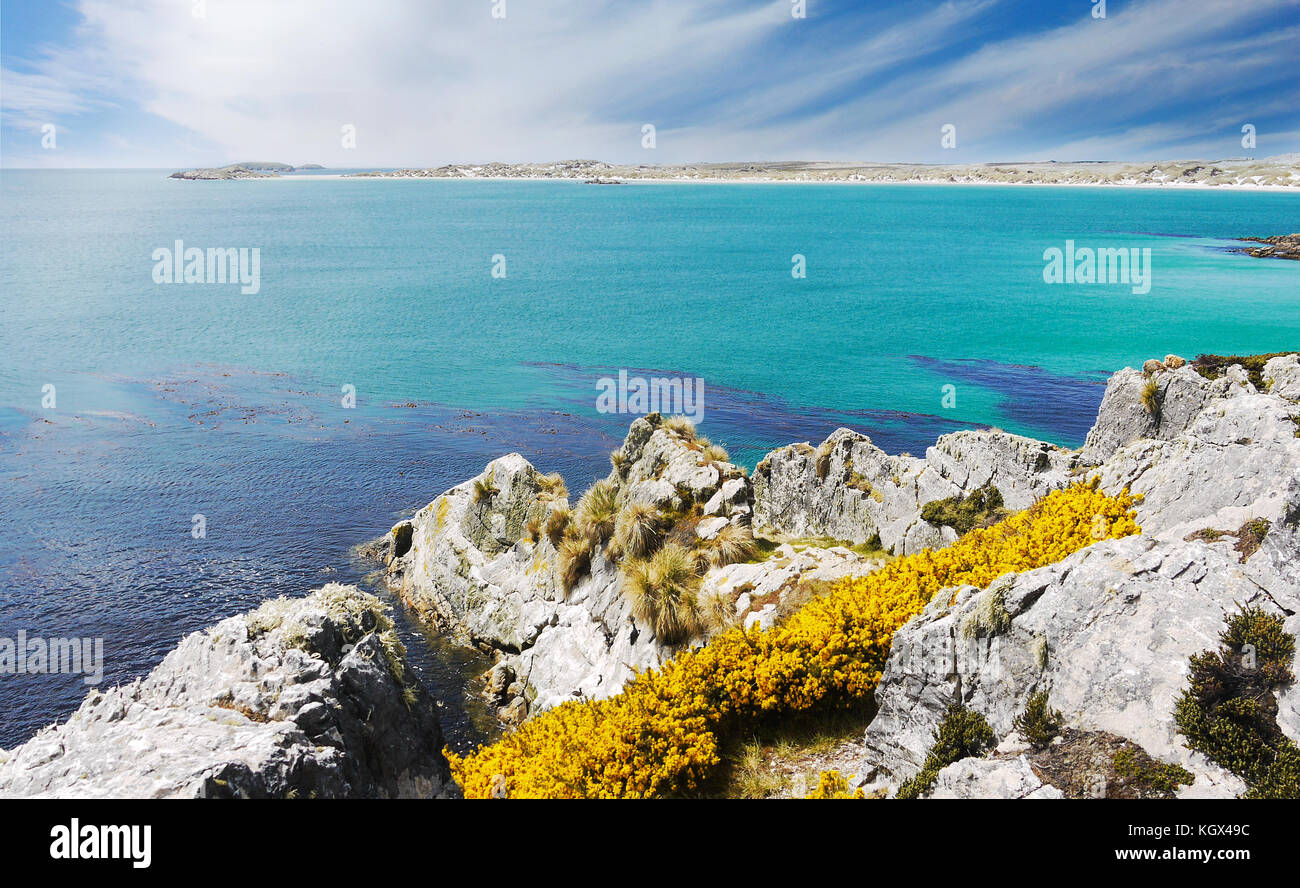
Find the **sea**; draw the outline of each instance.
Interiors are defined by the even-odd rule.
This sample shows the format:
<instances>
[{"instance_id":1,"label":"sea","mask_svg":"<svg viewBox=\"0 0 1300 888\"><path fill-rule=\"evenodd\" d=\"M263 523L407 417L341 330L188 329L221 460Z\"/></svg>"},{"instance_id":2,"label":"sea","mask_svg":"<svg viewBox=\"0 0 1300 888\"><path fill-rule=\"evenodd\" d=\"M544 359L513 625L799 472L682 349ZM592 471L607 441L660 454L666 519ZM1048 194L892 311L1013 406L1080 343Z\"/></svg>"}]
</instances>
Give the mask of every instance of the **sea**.
<instances>
[{"instance_id":1,"label":"sea","mask_svg":"<svg viewBox=\"0 0 1300 888\"><path fill-rule=\"evenodd\" d=\"M0 183L0 637L102 639L105 688L146 675L182 637L279 595L301 596L327 582L349 582L386 594L357 548L505 452L519 451L544 471L560 471L575 494L604 473L633 416L597 399L613 380L667 380L700 387L699 430L751 469L770 449L851 427L891 453L921 454L942 433L991 426L1076 448L1085 440L1111 371L1168 354L1247 354L1300 348L1300 263L1249 258L1236 238L1300 232L1300 193L1186 189L1016 186L640 183L615 186L558 181L339 178L323 175L213 182L169 180L170 170L4 170ZM448 745L465 750L498 731L475 686L486 659L420 627L394 603L416 672L438 701ZM74 711L89 689L82 675L0 674L0 748L10 748ZM1099 253L1103 280L1049 282L1052 249L1072 257ZM215 272L243 250L245 282ZM1119 255L1142 273L1119 280Z\"/></svg>"}]
</instances>

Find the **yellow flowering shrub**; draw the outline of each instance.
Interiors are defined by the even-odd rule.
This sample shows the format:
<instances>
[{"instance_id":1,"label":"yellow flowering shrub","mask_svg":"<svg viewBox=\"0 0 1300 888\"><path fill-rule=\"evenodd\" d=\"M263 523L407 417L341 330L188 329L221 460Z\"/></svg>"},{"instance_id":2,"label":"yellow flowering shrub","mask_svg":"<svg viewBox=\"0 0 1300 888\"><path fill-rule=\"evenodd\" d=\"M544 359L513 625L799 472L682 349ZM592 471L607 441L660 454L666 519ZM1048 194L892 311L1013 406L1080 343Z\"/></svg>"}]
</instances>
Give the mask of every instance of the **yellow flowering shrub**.
<instances>
[{"instance_id":1,"label":"yellow flowering shrub","mask_svg":"<svg viewBox=\"0 0 1300 888\"><path fill-rule=\"evenodd\" d=\"M1107 496L1093 485L1076 484L993 526L972 531L947 548L928 550L894 561L870 575L841 581L829 593L807 604L782 625L768 630L733 628L658 668L638 674L614 697L597 701L567 702L532 719L505 737L463 758L447 751L452 771L467 797L489 797L495 788L511 797L654 797L697 789L719 763L719 737L740 725L767 715L792 715L824 705L846 705L861 701L875 689L887 660L894 631L920 612L939 590L960 585L985 586L1002 574L1029 570L1056 562L1099 539L1122 537L1138 532L1131 495Z\"/></svg>"},{"instance_id":2,"label":"yellow flowering shrub","mask_svg":"<svg viewBox=\"0 0 1300 888\"><path fill-rule=\"evenodd\" d=\"M864 791L860 788L850 791L847 779L837 770L820 771L818 786L812 791L805 795L805 799L865 799Z\"/></svg>"}]
</instances>

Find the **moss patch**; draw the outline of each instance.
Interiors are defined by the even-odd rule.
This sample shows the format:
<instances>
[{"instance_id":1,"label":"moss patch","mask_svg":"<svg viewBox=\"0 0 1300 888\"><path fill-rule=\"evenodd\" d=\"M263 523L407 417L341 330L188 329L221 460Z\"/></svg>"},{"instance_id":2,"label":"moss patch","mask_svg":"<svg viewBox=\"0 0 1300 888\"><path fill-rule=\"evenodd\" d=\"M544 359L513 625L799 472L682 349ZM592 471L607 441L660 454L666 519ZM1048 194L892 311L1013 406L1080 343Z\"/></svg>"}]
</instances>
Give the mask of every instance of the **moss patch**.
<instances>
[{"instance_id":1,"label":"moss patch","mask_svg":"<svg viewBox=\"0 0 1300 888\"><path fill-rule=\"evenodd\" d=\"M1044 782L1056 787L1068 798L1120 798L1125 799L1172 798L1179 786L1192 783L1194 775L1179 766L1157 760L1127 739L1105 732L1082 731L1066 728L1061 735L1061 741L1029 755L1032 767Z\"/></svg>"},{"instance_id":2,"label":"moss patch","mask_svg":"<svg viewBox=\"0 0 1300 888\"><path fill-rule=\"evenodd\" d=\"M990 483L974 490L964 497L952 497L933 501L924 505L921 512L921 518L931 524L938 526L950 526L961 536L977 527L987 527L1005 518L1010 513L1003 506L1003 497L999 490Z\"/></svg>"},{"instance_id":3,"label":"moss patch","mask_svg":"<svg viewBox=\"0 0 1300 888\"><path fill-rule=\"evenodd\" d=\"M1245 356L1232 355L1228 356L1207 354L1199 355L1192 365L1200 375L1207 379L1213 380L1222 377L1228 368L1233 365L1240 365L1246 370L1250 383L1263 392L1266 385L1262 372L1267 361L1273 358L1298 353L1291 351Z\"/></svg>"}]
</instances>

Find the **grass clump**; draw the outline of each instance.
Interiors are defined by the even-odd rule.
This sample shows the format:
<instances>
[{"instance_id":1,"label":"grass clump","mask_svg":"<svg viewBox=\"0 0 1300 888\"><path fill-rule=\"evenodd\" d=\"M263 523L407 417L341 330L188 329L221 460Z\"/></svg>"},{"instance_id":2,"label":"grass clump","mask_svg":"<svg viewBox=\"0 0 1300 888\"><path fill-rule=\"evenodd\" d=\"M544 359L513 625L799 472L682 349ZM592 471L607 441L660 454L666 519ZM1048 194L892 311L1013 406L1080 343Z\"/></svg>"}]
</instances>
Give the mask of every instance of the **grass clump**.
<instances>
[{"instance_id":1,"label":"grass clump","mask_svg":"<svg viewBox=\"0 0 1300 888\"><path fill-rule=\"evenodd\" d=\"M1218 651L1204 651L1190 658L1189 685L1175 707L1175 721L1189 748L1197 750L1242 778L1249 787L1246 798L1300 798L1300 748L1282 732L1277 723L1276 689L1295 680L1290 668L1295 654L1295 638L1284 631L1284 619L1258 608L1244 608L1228 620Z\"/></svg>"},{"instance_id":2,"label":"grass clump","mask_svg":"<svg viewBox=\"0 0 1300 888\"><path fill-rule=\"evenodd\" d=\"M633 561L625 571L625 581L638 617L651 627L656 637L667 644L681 643L702 633L705 627L703 616L698 600L699 579L692 554L679 544L669 542L648 558Z\"/></svg>"},{"instance_id":3,"label":"grass clump","mask_svg":"<svg viewBox=\"0 0 1300 888\"><path fill-rule=\"evenodd\" d=\"M539 474L536 479L539 490L538 499L544 503L555 502L567 498L568 494L567 487L560 473L549 473L547 474Z\"/></svg>"},{"instance_id":4,"label":"grass clump","mask_svg":"<svg viewBox=\"0 0 1300 888\"><path fill-rule=\"evenodd\" d=\"M715 463L725 463L730 461L730 457L728 452L723 446L710 442L703 445L702 452L706 460Z\"/></svg>"},{"instance_id":5,"label":"grass clump","mask_svg":"<svg viewBox=\"0 0 1300 888\"><path fill-rule=\"evenodd\" d=\"M559 549L564 534L570 523L572 514L571 510L566 507L558 507L551 510L544 525L544 533L555 548Z\"/></svg>"},{"instance_id":6,"label":"grass clump","mask_svg":"<svg viewBox=\"0 0 1300 888\"><path fill-rule=\"evenodd\" d=\"M578 533L587 539L593 547L605 543L613 536L620 509L618 487L607 479L597 480L584 494L577 505L572 523L576 526Z\"/></svg>"},{"instance_id":7,"label":"grass clump","mask_svg":"<svg viewBox=\"0 0 1300 888\"><path fill-rule=\"evenodd\" d=\"M945 767L962 759L974 756L982 756L993 747L996 739L992 730L983 716L958 704L953 704L947 711L943 720L934 733L934 745L927 757L920 772L901 786L896 796L900 799L912 799L919 798L931 789L940 771Z\"/></svg>"},{"instance_id":8,"label":"grass clump","mask_svg":"<svg viewBox=\"0 0 1300 888\"><path fill-rule=\"evenodd\" d=\"M558 547L559 577L562 590L567 593L573 590L585 575L589 574L593 552L593 544L589 536L577 533L571 525L565 531Z\"/></svg>"},{"instance_id":9,"label":"grass clump","mask_svg":"<svg viewBox=\"0 0 1300 888\"><path fill-rule=\"evenodd\" d=\"M624 555L636 558L645 558L656 549L663 539L664 516L656 506L643 503L632 503L620 511L616 519L614 536L615 548Z\"/></svg>"},{"instance_id":10,"label":"grass clump","mask_svg":"<svg viewBox=\"0 0 1300 888\"><path fill-rule=\"evenodd\" d=\"M713 539L699 541L697 551L703 573L712 568L750 560L759 550L751 529L747 526L728 524L720 529Z\"/></svg>"},{"instance_id":11,"label":"grass clump","mask_svg":"<svg viewBox=\"0 0 1300 888\"><path fill-rule=\"evenodd\" d=\"M964 497L956 496L930 502L922 507L921 518L932 525L952 527L960 535L964 535L976 527L988 527L1010 514L1005 508L1001 492L990 482L972 491Z\"/></svg>"},{"instance_id":12,"label":"grass clump","mask_svg":"<svg viewBox=\"0 0 1300 888\"><path fill-rule=\"evenodd\" d=\"M731 796L747 799L764 799L774 797L787 788L790 782L788 777L770 767L765 758L762 745L757 741L752 741L743 745L733 762L730 786Z\"/></svg>"},{"instance_id":13,"label":"grass clump","mask_svg":"<svg viewBox=\"0 0 1300 888\"><path fill-rule=\"evenodd\" d=\"M1140 398L1144 409L1154 418L1158 418L1162 401L1162 397L1157 378L1152 378L1146 382L1142 390Z\"/></svg>"},{"instance_id":14,"label":"grass clump","mask_svg":"<svg viewBox=\"0 0 1300 888\"><path fill-rule=\"evenodd\" d=\"M688 417L681 415L674 415L663 419L662 428L674 433L687 442L695 442L697 435L695 425Z\"/></svg>"},{"instance_id":15,"label":"grass clump","mask_svg":"<svg viewBox=\"0 0 1300 888\"><path fill-rule=\"evenodd\" d=\"M1015 718L1014 727L1035 749L1042 749L1049 745L1060 734L1062 726L1062 717L1061 712L1050 709L1047 691L1041 691L1031 696L1023 713Z\"/></svg>"}]
</instances>

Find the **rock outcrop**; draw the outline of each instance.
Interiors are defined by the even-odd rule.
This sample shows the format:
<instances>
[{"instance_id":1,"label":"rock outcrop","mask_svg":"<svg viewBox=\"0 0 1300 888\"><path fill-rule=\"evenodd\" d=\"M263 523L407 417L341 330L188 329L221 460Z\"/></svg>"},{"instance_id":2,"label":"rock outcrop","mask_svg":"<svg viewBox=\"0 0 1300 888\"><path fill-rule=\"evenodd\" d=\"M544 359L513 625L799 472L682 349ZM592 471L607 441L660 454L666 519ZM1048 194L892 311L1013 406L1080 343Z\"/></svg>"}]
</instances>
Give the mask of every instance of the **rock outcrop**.
<instances>
[{"instance_id":1,"label":"rock outcrop","mask_svg":"<svg viewBox=\"0 0 1300 888\"><path fill-rule=\"evenodd\" d=\"M876 694L878 713L864 735L860 773L875 781L896 784L918 772L947 707L958 702L982 714L999 737L1006 736L1031 695L1044 690L1069 726L1125 737L1159 760L1181 764L1196 777L1182 796L1236 795L1245 788L1239 779L1185 748L1173 722L1174 703L1185 685L1190 656L1216 646L1227 617L1246 604L1285 616L1287 632L1300 634L1300 448L1291 387L1299 368L1291 357L1269 361L1272 392L1258 392L1242 367L1230 367L1219 379L1206 379L1189 365L1153 371L1122 370L1111 379L1098 418L1079 459L1109 493L1127 488L1143 497L1137 507L1141 535L1098 543L1056 564L1019 575L1005 575L985 590L967 587L943 592L895 635L890 659ZM1279 698L1279 723L1288 737L1300 737L1300 691L1293 683ZM1153 386L1159 397L1142 394Z\"/></svg>"},{"instance_id":2,"label":"rock outcrop","mask_svg":"<svg viewBox=\"0 0 1300 888\"><path fill-rule=\"evenodd\" d=\"M404 653L381 601L352 587L331 584L303 599L278 599L185 638L147 677L109 691L93 691L67 722L45 729L21 747L0 753L0 797L300 797L430 797L458 795L443 754L440 728L433 703L418 686L405 680Z\"/></svg>"},{"instance_id":3,"label":"rock outcrop","mask_svg":"<svg viewBox=\"0 0 1300 888\"><path fill-rule=\"evenodd\" d=\"M923 458L887 455L862 434L839 428L816 448L806 443L786 446L768 454L755 470L755 529L795 537L826 537L860 544L877 538L883 548L901 556L956 541L957 535L950 527L938 527L922 519L923 506L933 501L966 495L989 484L998 489L1007 508L1024 509L1045 494L1068 484L1078 456L1047 443L999 431L965 431L943 435Z\"/></svg>"},{"instance_id":4,"label":"rock outcrop","mask_svg":"<svg viewBox=\"0 0 1300 888\"><path fill-rule=\"evenodd\" d=\"M595 699L615 694L636 671L660 664L680 648L656 636L653 628L638 618L620 570L621 555L609 541L595 546L583 576L566 593L561 580L560 536L547 532L568 519L569 497L557 493L556 480L543 475L517 453L490 462L483 473L447 491L389 533L389 586L429 623L442 626L463 641L497 653L499 660L488 680L488 691L507 723L571 699ZM748 528L752 512L752 488L747 474L656 414L634 420L622 445L612 456L615 467L606 480L621 503L656 507L666 514L691 514L684 531L709 541L728 526ZM732 564L706 572L698 599L728 622L773 622L781 604L805 582L869 571L870 563L848 549L796 553L792 548L758 564Z\"/></svg>"},{"instance_id":5,"label":"rock outcrop","mask_svg":"<svg viewBox=\"0 0 1300 888\"><path fill-rule=\"evenodd\" d=\"M1243 238L1242 240L1254 242L1263 246L1241 248L1237 251L1259 258L1276 258L1296 260L1300 260L1300 233L1287 235L1281 235L1262 238Z\"/></svg>"},{"instance_id":6,"label":"rock outcrop","mask_svg":"<svg viewBox=\"0 0 1300 888\"><path fill-rule=\"evenodd\" d=\"M1024 755L1009 759L963 759L946 767L939 772L928 798L945 799L1059 799L1064 797L1060 790L1042 781Z\"/></svg>"}]
</instances>

